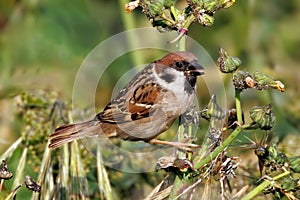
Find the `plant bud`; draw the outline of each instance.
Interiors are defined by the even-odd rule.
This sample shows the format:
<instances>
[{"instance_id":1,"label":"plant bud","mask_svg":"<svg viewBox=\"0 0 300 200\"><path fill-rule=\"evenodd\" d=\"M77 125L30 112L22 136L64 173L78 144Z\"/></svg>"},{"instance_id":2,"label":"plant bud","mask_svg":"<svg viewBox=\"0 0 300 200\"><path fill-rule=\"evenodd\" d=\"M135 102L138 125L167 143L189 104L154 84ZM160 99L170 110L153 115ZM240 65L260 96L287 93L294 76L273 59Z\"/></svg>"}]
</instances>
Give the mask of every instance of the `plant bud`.
<instances>
[{"instance_id":1,"label":"plant bud","mask_svg":"<svg viewBox=\"0 0 300 200\"><path fill-rule=\"evenodd\" d=\"M263 106L254 106L250 111L250 116L254 123L258 125L262 130L268 130L272 129L273 126L274 128L275 120L275 116L272 109L272 105L270 103L269 105Z\"/></svg>"},{"instance_id":2,"label":"plant bud","mask_svg":"<svg viewBox=\"0 0 300 200\"><path fill-rule=\"evenodd\" d=\"M261 72L257 72L253 73L253 78L255 82L255 89L261 90L276 89L282 92L284 92L285 89L284 84L277 80L274 80L272 77L268 76Z\"/></svg>"},{"instance_id":3,"label":"plant bud","mask_svg":"<svg viewBox=\"0 0 300 200\"><path fill-rule=\"evenodd\" d=\"M220 48L219 51L220 57L218 59L219 65L221 72L226 73L231 73L235 71L241 64L241 60L239 58L229 55L224 49Z\"/></svg>"},{"instance_id":4,"label":"plant bud","mask_svg":"<svg viewBox=\"0 0 300 200\"><path fill-rule=\"evenodd\" d=\"M252 77L248 71L240 70L238 71L236 71L233 75L233 84L237 90L238 89L241 90L246 89L250 87L248 82L245 81L248 80L252 79Z\"/></svg>"},{"instance_id":5,"label":"plant bud","mask_svg":"<svg viewBox=\"0 0 300 200\"><path fill-rule=\"evenodd\" d=\"M300 173L300 156L297 156L289 158L289 165L291 170L296 173Z\"/></svg>"}]
</instances>

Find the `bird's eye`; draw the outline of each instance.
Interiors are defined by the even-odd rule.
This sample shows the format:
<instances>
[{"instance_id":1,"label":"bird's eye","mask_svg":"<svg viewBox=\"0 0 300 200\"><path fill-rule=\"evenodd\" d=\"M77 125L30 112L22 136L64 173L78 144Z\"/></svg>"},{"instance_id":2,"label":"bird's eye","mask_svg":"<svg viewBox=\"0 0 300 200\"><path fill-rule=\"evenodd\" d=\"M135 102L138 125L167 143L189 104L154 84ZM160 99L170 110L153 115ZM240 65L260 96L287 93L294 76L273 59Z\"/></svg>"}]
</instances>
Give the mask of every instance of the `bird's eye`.
<instances>
[{"instance_id":1,"label":"bird's eye","mask_svg":"<svg viewBox=\"0 0 300 200\"><path fill-rule=\"evenodd\" d=\"M184 67L183 63L178 61L176 62L175 63L176 67L179 69L183 69Z\"/></svg>"}]
</instances>

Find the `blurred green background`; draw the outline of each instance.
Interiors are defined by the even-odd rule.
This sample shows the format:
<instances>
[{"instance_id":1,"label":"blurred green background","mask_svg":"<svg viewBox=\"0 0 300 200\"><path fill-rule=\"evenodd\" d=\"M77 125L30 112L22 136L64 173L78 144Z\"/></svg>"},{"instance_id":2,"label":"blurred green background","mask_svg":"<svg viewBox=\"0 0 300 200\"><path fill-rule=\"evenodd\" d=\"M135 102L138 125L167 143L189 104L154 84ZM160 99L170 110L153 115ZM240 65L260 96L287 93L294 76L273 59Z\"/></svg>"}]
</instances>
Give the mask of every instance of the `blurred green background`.
<instances>
[{"instance_id":1,"label":"blurred green background","mask_svg":"<svg viewBox=\"0 0 300 200\"><path fill-rule=\"evenodd\" d=\"M76 73L84 59L92 49L102 41L129 28L124 25L124 15L129 15L135 20L130 28L148 27L152 25L138 8L130 14L125 14L123 1L91 0L75 0L71 1L53 0L0 0L0 123L0 154L5 151L20 134L19 127L15 124L16 105L14 97L22 92L40 89L59 92L61 101L71 100L74 80ZM218 12L215 17L215 24L209 28L203 27L195 23L190 27L189 36L198 41L210 54L215 61L218 57L218 48L222 47L232 54L241 58L244 67L249 71L262 71L282 81L286 87L286 93L275 91L262 92L258 91L248 91L242 94L242 100L244 108L259 104L273 103L277 120L275 132L282 138L297 137L299 133L300 107L300 72L299 68L300 56L300 0L268 0L262 1L256 0L238 1L230 8ZM105 106L110 97L111 91L120 76L127 71L134 62L129 58L113 63L108 73L108 77L98 89L103 96L97 100L96 104L100 107ZM209 97L207 92L200 94L199 98L206 102ZM228 90L234 89L228 85ZM197 93L201 93L200 87ZM146 38L150 40L156 38ZM87 105L78 105L84 107Z\"/></svg>"}]
</instances>

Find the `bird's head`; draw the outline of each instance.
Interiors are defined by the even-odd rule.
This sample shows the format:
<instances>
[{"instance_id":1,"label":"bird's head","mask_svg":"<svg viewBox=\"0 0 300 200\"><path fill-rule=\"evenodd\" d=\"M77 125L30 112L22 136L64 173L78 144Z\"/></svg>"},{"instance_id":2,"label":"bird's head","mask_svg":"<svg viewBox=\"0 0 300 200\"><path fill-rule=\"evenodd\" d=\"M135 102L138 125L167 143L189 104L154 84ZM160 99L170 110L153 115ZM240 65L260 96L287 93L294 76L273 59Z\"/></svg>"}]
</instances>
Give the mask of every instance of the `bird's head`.
<instances>
[{"instance_id":1,"label":"bird's head","mask_svg":"<svg viewBox=\"0 0 300 200\"><path fill-rule=\"evenodd\" d=\"M187 76L196 76L203 75L204 73L204 68L199 64L197 59L195 55L189 52L187 52L181 51L183 52L178 52L170 53L165 56L156 62L158 63L172 68L178 70L176 71L184 72L184 75Z\"/></svg>"}]
</instances>

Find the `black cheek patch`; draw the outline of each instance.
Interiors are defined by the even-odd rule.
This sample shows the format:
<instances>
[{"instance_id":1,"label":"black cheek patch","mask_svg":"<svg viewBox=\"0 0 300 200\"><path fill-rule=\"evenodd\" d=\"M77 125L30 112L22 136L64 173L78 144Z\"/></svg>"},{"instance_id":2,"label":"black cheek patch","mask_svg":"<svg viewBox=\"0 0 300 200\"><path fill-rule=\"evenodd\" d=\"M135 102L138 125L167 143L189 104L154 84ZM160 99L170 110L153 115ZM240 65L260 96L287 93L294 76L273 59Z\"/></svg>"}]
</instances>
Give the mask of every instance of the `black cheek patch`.
<instances>
[{"instance_id":1,"label":"black cheek patch","mask_svg":"<svg viewBox=\"0 0 300 200\"><path fill-rule=\"evenodd\" d=\"M161 75L160 78L164 80L168 83L175 81L176 77L174 75L166 73L166 74Z\"/></svg>"}]
</instances>

